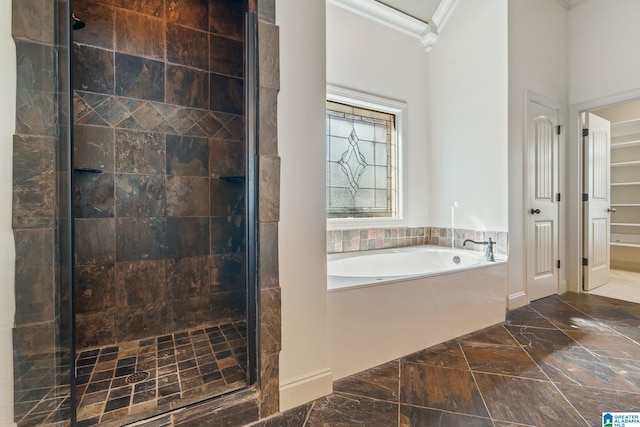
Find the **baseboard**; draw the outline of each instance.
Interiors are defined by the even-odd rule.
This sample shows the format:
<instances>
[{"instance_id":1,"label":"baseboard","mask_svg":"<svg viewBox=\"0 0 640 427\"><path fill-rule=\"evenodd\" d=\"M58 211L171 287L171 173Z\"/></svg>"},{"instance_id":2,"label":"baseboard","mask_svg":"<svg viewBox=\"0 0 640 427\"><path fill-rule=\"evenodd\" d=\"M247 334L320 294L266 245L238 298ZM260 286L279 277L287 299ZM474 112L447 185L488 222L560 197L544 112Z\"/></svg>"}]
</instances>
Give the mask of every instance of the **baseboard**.
<instances>
[{"instance_id":1,"label":"baseboard","mask_svg":"<svg viewBox=\"0 0 640 427\"><path fill-rule=\"evenodd\" d=\"M333 375L331 369L328 368L323 370L313 372L303 376L281 383L280 388L280 410L281 412L309 402L332 393L333 391Z\"/></svg>"},{"instance_id":2,"label":"baseboard","mask_svg":"<svg viewBox=\"0 0 640 427\"><path fill-rule=\"evenodd\" d=\"M511 310L521 307L526 306L528 303L528 298L526 293L524 292L518 292L513 294L509 295L508 300L508 309Z\"/></svg>"}]
</instances>

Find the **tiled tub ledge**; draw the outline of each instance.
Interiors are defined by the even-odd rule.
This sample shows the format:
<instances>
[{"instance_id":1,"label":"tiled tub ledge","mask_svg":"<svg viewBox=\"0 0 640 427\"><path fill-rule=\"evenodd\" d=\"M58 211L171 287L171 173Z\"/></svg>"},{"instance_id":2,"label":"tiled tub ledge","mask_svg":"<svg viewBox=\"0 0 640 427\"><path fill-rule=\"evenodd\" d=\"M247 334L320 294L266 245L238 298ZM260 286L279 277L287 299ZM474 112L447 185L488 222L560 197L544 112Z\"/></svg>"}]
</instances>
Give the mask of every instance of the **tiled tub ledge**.
<instances>
[{"instance_id":1,"label":"tiled tub ledge","mask_svg":"<svg viewBox=\"0 0 640 427\"><path fill-rule=\"evenodd\" d=\"M433 245L461 249L484 251L484 246L472 244L463 246L464 240L469 239L481 241L491 238L496 244L494 252L500 255L508 255L508 233L504 232L432 227L419 227L375 228L360 229L327 230L327 253L331 254L336 253L350 252L424 245Z\"/></svg>"}]
</instances>

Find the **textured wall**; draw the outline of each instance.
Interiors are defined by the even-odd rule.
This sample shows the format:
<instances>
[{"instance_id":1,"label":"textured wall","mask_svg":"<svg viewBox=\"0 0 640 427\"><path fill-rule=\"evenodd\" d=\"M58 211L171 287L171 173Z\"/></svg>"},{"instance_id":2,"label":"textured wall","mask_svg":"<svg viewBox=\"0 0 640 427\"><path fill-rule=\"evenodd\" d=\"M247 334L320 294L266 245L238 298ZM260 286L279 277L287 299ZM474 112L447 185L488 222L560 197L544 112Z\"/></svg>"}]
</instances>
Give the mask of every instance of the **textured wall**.
<instances>
[{"instance_id":1,"label":"textured wall","mask_svg":"<svg viewBox=\"0 0 640 427\"><path fill-rule=\"evenodd\" d=\"M243 319L245 312L244 253L244 166L243 71L244 3L230 0L178 2L98 2L91 0L75 0L74 13L86 22L86 28L74 32L73 50L75 149L74 197L77 324L77 343L82 348L172 332L227 319Z\"/></svg>"}]
</instances>

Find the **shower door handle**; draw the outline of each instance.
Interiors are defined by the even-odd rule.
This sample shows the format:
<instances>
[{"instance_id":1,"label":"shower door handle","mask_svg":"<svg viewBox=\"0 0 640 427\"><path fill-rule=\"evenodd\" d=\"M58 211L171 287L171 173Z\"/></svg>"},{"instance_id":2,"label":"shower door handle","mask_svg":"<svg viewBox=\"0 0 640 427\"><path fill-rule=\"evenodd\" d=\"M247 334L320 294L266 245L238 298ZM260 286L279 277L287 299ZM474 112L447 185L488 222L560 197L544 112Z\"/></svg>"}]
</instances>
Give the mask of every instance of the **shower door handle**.
<instances>
[{"instance_id":1,"label":"shower door handle","mask_svg":"<svg viewBox=\"0 0 640 427\"><path fill-rule=\"evenodd\" d=\"M539 209L532 209L534 208L530 209L530 214L534 215L535 214L540 214L541 212L541 210Z\"/></svg>"}]
</instances>

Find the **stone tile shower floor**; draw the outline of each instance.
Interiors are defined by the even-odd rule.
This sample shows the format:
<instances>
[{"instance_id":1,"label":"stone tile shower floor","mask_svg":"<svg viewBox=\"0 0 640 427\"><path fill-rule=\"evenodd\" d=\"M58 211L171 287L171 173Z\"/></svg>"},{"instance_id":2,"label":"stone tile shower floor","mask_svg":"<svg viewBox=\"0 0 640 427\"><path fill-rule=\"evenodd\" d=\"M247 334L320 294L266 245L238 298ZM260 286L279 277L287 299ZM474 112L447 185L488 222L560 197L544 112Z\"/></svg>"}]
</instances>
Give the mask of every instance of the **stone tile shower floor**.
<instances>
[{"instance_id":1,"label":"stone tile shower floor","mask_svg":"<svg viewBox=\"0 0 640 427\"><path fill-rule=\"evenodd\" d=\"M139 419L145 415L158 413L166 410L242 388L246 386L246 363L247 355L245 322L236 322L218 326L204 327L187 331L99 348L84 350L78 353L76 361L78 406L77 417L79 426L87 426L116 420L120 423L129 419Z\"/></svg>"},{"instance_id":2,"label":"stone tile shower floor","mask_svg":"<svg viewBox=\"0 0 640 427\"><path fill-rule=\"evenodd\" d=\"M640 412L640 304L586 294L568 293L539 300L527 306L508 312L506 322L476 332L420 351L340 380L334 383L334 393L311 403L306 418L291 424L268 424L311 427L338 426L421 426L485 426L490 427L525 426L602 426L602 412ZM283 419L294 415L285 413Z\"/></svg>"},{"instance_id":3,"label":"stone tile shower floor","mask_svg":"<svg viewBox=\"0 0 640 427\"><path fill-rule=\"evenodd\" d=\"M247 333L246 322L236 322L219 325L203 327L177 333L79 351L76 356L77 378L77 426L106 425L119 425L242 388L246 387L247 351ZM42 379L51 376L53 357L62 365L56 369L62 371L61 382L68 382L68 358L62 353L57 354L35 355L24 360L23 374L16 389L16 403L15 419L19 427L53 425L58 421L68 419L70 415L68 386L42 387Z\"/></svg>"}]
</instances>

